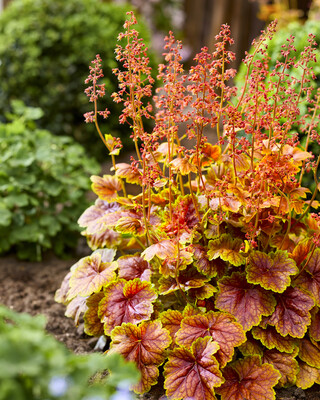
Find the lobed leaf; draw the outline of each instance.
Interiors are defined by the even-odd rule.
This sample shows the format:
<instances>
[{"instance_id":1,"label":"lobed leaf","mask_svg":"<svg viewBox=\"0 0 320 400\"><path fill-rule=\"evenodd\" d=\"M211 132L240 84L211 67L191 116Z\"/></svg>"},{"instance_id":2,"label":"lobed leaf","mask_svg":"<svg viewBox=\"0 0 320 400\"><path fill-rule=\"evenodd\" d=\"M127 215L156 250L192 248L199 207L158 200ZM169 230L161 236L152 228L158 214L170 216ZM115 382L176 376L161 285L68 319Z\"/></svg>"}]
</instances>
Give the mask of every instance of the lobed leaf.
<instances>
[{"instance_id":1,"label":"lobed leaf","mask_svg":"<svg viewBox=\"0 0 320 400\"><path fill-rule=\"evenodd\" d=\"M170 345L171 341L169 332L165 329L163 329L160 321L145 321L137 326L130 323L125 323L117 327L112 331L111 336L112 341L108 353L121 353L127 361L134 361L141 373L141 379L139 383L132 388L137 393L143 393L149 390L151 386L155 384L159 375L158 366L163 363L166 356L165 349Z\"/></svg>"},{"instance_id":2,"label":"lobed leaf","mask_svg":"<svg viewBox=\"0 0 320 400\"><path fill-rule=\"evenodd\" d=\"M91 176L92 186L92 191L102 200L109 201L113 201L117 196L117 192L121 190L122 188L120 179L118 177L111 175L103 175L103 177L97 176Z\"/></svg>"},{"instance_id":3,"label":"lobed leaf","mask_svg":"<svg viewBox=\"0 0 320 400\"><path fill-rule=\"evenodd\" d=\"M318 308L319 307L314 307L311 311L311 323L309 327L309 333L311 338L316 341L320 341L320 312Z\"/></svg>"},{"instance_id":4,"label":"lobed leaf","mask_svg":"<svg viewBox=\"0 0 320 400\"><path fill-rule=\"evenodd\" d=\"M133 168L132 165L125 163L117 163L116 166L115 171L115 175L125 179L127 183L134 184L141 184L141 172L138 168Z\"/></svg>"},{"instance_id":5,"label":"lobed leaf","mask_svg":"<svg viewBox=\"0 0 320 400\"><path fill-rule=\"evenodd\" d=\"M104 325L104 330L106 335L110 335L110 334L114 327L121 325L123 323L128 323L137 324L142 321L149 319L153 311L153 307L152 303L157 298L157 294L152 287L151 282L143 281L137 278L136 279L128 281L120 279L109 284L104 291L104 296L99 305L99 316Z\"/></svg>"},{"instance_id":6,"label":"lobed leaf","mask_svg":"<svg viewBox=\"0 0 320 400\"><path fill-rule=\"evenodd\" d=\"M259 324L262 316L267 316L273 313L277 302L271 292L259 287L259 286L248 283L244 274L236 272L229 277L225 277L218 281L219 291L216 298L216 306L219 310L228 312L235 316L242 326L245 331L250 330L255 325Z\"/></svg>"},{"instance_id":7,"label":"lobed leaf","mask_svg":"<svg viewBox=\"0 0 320 400\"><path fill-rule=\"evenodd\" d=\"M162 260L166 258L172 258L176 256L177 252L177 250L175 244L170 240L166 239L161 241L146 248L141 254L141 255L146 261L150 261L156 256Z\"/></svg>"},{"instance_id":8,"label":"lobed leaf","mask_svg":"<svg viewBox=\"0 0 320 400\"><path fill-rule=\"evenodd\" d=\"M208 258L206 249L202 246L197 244L192 247L194 258L194 264L198 270L200 272L206 276L210 277L211 278L216 276L217 274L224 266L225 265L221 266L222 261L220 260L211 260L211 262Z\"/></svg>"},{"instance_id":9,"label":"lobed leaf","mask_svg":"<svg viewBox=\"0 0 320 400\"><path fill-rule=\"evenodd\" d=\"M195 288L202 288L206 283L210 279L199 273L196 268L189 267L188 269L180 270L177 277L171 277L171 276L167 278L161 277L159 281L160 286L159 287L160 292L164 295L172 292L178 290L182 289L185 291Z\"/></svg>"},{"instance_id":10,"label":"lobed leaf","mask_svg":"<svg viewBox=\"0 0 320 400\"><path fill-rule=\"evenodd\" d=\"M306 259L311 249L312 241L308 239L307 239L298 243L294 249L293 250L291 256L294 261L295 261L297 266L301 267L302 264Z\"/></svg>"},{"instance_id":11,"label":"lobed leaf","mask_svg":"<svg viewBox=\"0 0 320 400\"><path fill-rule=\"evenodd\" d=\"M296 386L304 390L314 385L314 383L320 383L320 370L316 368L312 367L306 363L302 361L298 361L299 367L299 371L297 375L296 384Z\"/></svg>"},{"instance_id":12,"label":"lobed leaf","mask_svg":"<svg viewBox=\"0 0 320 400\"><path fill-rule=\"evenodd\" d=\"M292 354L281 352L275 349L269 350L264 351L262 358L262 362L270 364L278 371L280 372L281 376L279 380L278 385L282 387L286 387L294 385L296 382L296 378L299 371L299 365L295 357L295 353Z\"/></svg>"},{"instance_id":13,"label":"lobed leaf","mask_svg":"<svg viewBox=\"0 0 320 400\"><path fill-rule=\"evenodd\" d=\"M77 296L82 296L84 297L99 292L104 285L116 278L115 271L118 266L117 262L102 262L102 255L100 252L96 252L91 255L80 260L76 267L72 272L69 283L70 287L68 294L67 299L70 300Z\"/></svg>"},{"instance_id":14,"label":"lobed leaf","mask_svg":"<svg viewBox=\"0 0 320 400\"><path fill-rule=\"evenodd\" d=\"M282 375L272 366L266 363L262 364L259 356L255 355L234 362L225 368L223 372L225 383L220 387L215 390L221 395L221 400L273 400L275 399L275 393L273 388L277 383Z\"/></svg>"},{"instance_id":15,"label":"lobed leaf","mask_svg":"<svg viewBox=\"0 0 320 400\"><path fill-rule=\"evenodd\" d=\"M134 255L129 255L120 257L117 259L119 271L119 277L128 280L132 280L138 277L142 281L151 281L151 273L150 264L137 254Z\"/></svg>"},{"instance_id":16,"label":"lobed leaf","mask_svg":"<svg viewBox=\"0 0 320 400\"><path fill-rule=\"evenodd\" d=\"M283 251L278 251L275 253L271 253L267 254L259 251L255 251L250 255L248 264L246 268L248 282L261 285L265 289L281 293L289 286L291 281L290 276L299 272L297 267L292 259L288 258L287 253Z\"/></svg>"},{"instance_id":17,"label":"lobed leaf","mask_svg":"<svg viewBox=\"0 0 320 400\"><path fill-rule=\"evenodd\" d=\"M289 287L285 292L276 295L277 303L274 313L268 318L268 324L275 326L276 330L283 336L290 335L297 338L302 338L304 335L311 320L310 309L315 305L312 298L297 288Z\"/></svg>"},{"instance_id":18,"label":"lobed leaf","mask_svg":"<svg viewBox=\"0 0 320 400\"><path fill-rule=\"evenodd\" d=\"M173 350L164 368L165 383L164 384L167 396L174 400L191 398L195 400L216 400L214 393L214 388L222 384L223 380L217 360L213 356L219 348L218 344L208 337L203 338L198 338L191 346L190 350L185 347L180 347Z\"/></svg>"},{"instance_id":19,"label":"lobed leaf","mask_svg":"<svg viewBox=\"0 0 320 400\"><path fill-rule=\"evenodd\" d=\"M251 332L254 338L260 340L263 345L269 349L273 349L275 348L280 351L290 353L295 349L296 345L296 340L288 335L284 337L277 332L273 326L267 326L263 328L259 326L257 327L253 327Z\"/></svg>"},{"instance_id":20,"label":"lobed leaf","mask_svg":"<svg viewBox=\"0 0 320 400\"><path fill-rule=\"evenodd\" d=\"M194 341L200 337L210 337L219 344L219 349L217 352L216 357L222 368L231 360L234 353L234 348L245 342L246 338L242 326L238 323L232 315L220 312L215 312L211 311L207 313L184 318L181 323L181 329L177 332L176 337L177 344L189 348Z\"/></svg>"},{"instance_id":21,"label":"lobed leaf","mask_svg":"<svg viewBox=\"0 0 320 400\"><path fill-rule=\"evenodd\" d=\"M316 342L308 340L307 338L302 338L304 339L299 340L299 358L306 363L312 367L320 369L320 350L319 346Z\"/></svg>"},{"instance_id":22,"label":"lobed leaf","mask_svg":"<svg viewBox=\"0 0 320 400\"><path fill-rule=\"evenodd\" d=\"M320 249L317 248L310 259L308 264L305 269L301 274L296 280L295 282L298 287L306 290L310 292L315 300L316 305L320 306Z\"/></svg>"},{"instance_id":23,"label":"lobed leaf","mask_svg":"<svg viewBox=\"0 0 320 400\"><path fill-rule=\"evenodd\" d=\"M208 256L209 260L215 259L219 257L223 260L226 261L235 266L239 266L245 262L244 256L240 253L240 249L242 245L242 240L238 238L233 239L230 234L224 234L214 239L209 241L208 248Z\"/></svg>"},{"instance_id":24,"label":"lobed leaf","mask_svg":"<svg viewBox=\"0 0 320 400\"><path fill-rule=\"evenodd\" d=\"M84 331L87 335L92 336L100 336L104 334L104 326L101 322L100 317L99 319L98 312L99 304L102 299L104 295L103 292L93 293L87 300L86 304L88 308L83 317L84 321Z\"/></svg>"},{"instance_id":25,"label":"lobed leaf","mask_svg":"<svg viewBox=\"0 0 320 400\"><path fill-rule=\"evenodd\" d=\"M181 322L184 318L182 313L179 311L170 309L161 313L159 317L163 327L164 328L168 330L172 339L172 343L175 343L175 339L177 331L181 328Z\"/></svg>"}]
</instances>

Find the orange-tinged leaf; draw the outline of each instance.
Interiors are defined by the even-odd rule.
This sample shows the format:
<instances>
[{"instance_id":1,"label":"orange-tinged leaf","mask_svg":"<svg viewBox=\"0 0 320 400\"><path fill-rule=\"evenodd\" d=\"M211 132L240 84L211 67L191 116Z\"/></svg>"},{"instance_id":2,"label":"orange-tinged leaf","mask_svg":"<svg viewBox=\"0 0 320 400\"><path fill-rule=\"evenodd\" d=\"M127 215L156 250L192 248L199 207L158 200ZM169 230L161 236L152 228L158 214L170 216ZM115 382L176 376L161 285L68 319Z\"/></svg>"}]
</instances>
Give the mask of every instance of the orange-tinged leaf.
<instances>
[{"instance_id":1,"label":"orange-tinged leaf","mask_svg":"<svg viewBox=\"0 0 320 400\"><path fill-rule=\"evenodd\" d=\"M273 349L275 348L282 352L292 353L296 346L296 340L288 335L285 337L281 336L275 329L274 327L268 325L264 328L260 327L253 327L252 332L253 337L260 340L263 345L269 349Z\"/></svg>"},{"instance_id":2,"label":"orange-tinged leaf","mask_svg":"<svg viewBox=\"0 0 320 400\"><path fill-rule=\"evenodd\" d=\"M129 234L137 236L142 236L144 235L146 231L141 219L130 216L125 216L120 218L117 222L115 226L115 230L118 232L125 234Z\"/></svg>"},{"instance_id":3,"label":"orange-tinged leaf","mask_svg":"<svg viewBox=\"0 0 320 400\"><path fill-rule=\"evenodd\" d=\"M160 286L159 289L162 295L170 293L174 291L182 289L186 291L193 288L199 288L203 287L210 278L205 277L204 275L200 274L196 268L189 267L189 268L179 271L177 278L171 276L167 278L161 277L159 281Z\"/></svg>"},{"instance_id":4,"label":"orange-tinged leaf","mask_svg":"<svg viewBox=\"0 0 320 400\"><path fill-rule=\"evenodd\" d=\"M259 287L259 286L248 283L244 274L236 272L229 277L222 278L218 283L219 287L219 291L216 298L216 306L219 310L228 312L234 315L245 331L250 330L252 326L259 324L263 315L266 316L270 315L274 311L276 303L275 299L271 292Z\"/></svg>"},{"instance_id":5,"label":"orange-tinged leaf","mask_svg":"<svg viewBox=\"0 0 320 400\"><path fill-rule=\"evenodd\" d=\"M320 370L309 365L302 361L298 361L299 365L299 373L298 371L296 382L296 386L304 390L311 387L314 383L318 381L320 376Z\"/></svg>"},{"instance_id":6,"label":"orange-tinged leaf","mask_svg":"<svg viewBox=\"0 0 320 400\"><path fill-rule=\"evenodd\" d=\"M101 200L112 201L117 197L117 192L121 190L122 189L121 182L118 177L111 175L103 175L103 177L97 176L91 176L92 186L91 186L94 193L98 195L98 196Z\"/></svg>"},{"instance_id":7,"label":"orange-tinged leaf","mask_svg":"<svg viewBox=\"0 0 320 400\"><path fill-rule=\"evenodd\" d=\"M166 356L165 349L171 344L171 338L169 332L165 329L163 329L160 321L145 321L137 326L130 323L125 323L117 327L112 331L111 336L112 342L108 353L119 353L123 355L126 360L135 362L141 373L141 381L133 388L136 393L143 393L149 390L151 386L155 384L159 375L158 366L163 363Z\"/></svg>"},{"instance_id":8,"label":"orange-tinged leaf","mask_svg":"<svg viewBox=\"0 0 320 400\"><path fill-rule=\"evenodd\" d=\"M69 282L70 288L68 292L68 300L70 300L77 296L82 296L84 297L100 291L102 287L115 278L115 270L119 265L115 262L102 262L102 254L99 252L94 252L91 256L85 257L81 261L73 271Z\"/></svg>"},{"instance_id":9,"label":"orange-tinged leaf","mask_svg":"<svg viewBox=\"0 0 320 400\"><path fill-rule=\"evenodd\" d=\"M301 162L307 159L312 157L312 154L308 152L302 150L297 147L293 147L289 145L285 144L283 148L283 154L292 156L290 158L294 163L295 164L299 166L302 164Z\"/></svg>"},{"instance_id":10,"label":"orange-tinged leaf","mask_svg":"<svg viewBox=\"0 0 320 400\"><path fill-rule=\"evenodd\" d=\"M308 264L305 269L300 276L296 279L295 283L299 288L304 289L311 293L315 301L316 305L320 306L320 250L318 247L314 252Z\"/></svg>"},{"instance_id":11,"label":"orange-tinged leaf","mask_svg":"<svg viewBox=\"0 0 320 400\"><path fill-rule=\"evenodd\" d=\"M238 348L243 355L244 356L260 355L261 357L263 354L263 347L262 347L260 342L254 339L250 333L251 332L247 332L247 338L246 342L245 342L238 347Z\"/></svg>"},{"instance_id":12,"label":"orange-tinged leaf","mask_svg":"<svg viewBox=\"0 0 320 400\"><path fill-rule=\"evenodd\" d=\"M181 329L177 332L176 339L177 343L188 348L197 338L209 336L218 343L220 348L217 352L216 357L219 362L221 367L224 367L232 358L234 352L234 348L245 342L246 338L242 326L238 323L232 315L220 312L215 312L211 311L207 313L184 318L181 323Z\"/></svg>"},{"instance_id":13,"label":"orange-tinged leaf","mask_svg":"<svg viewBox=\"0 0 320 400\"><path fill-rule=\"evenodd\" d=\"M302 338L306 332L307 328L311 321L310 310L315 304L312 298L297 288L289 287L286 291L280 294L276 294L277 304L274 312L268 319L268 324L275 326L277 332L283 336L290 335L297 338Z\"/></svg>"},{"instance_id":14,"label":"orange-tinged leaf","mask_svg":"<svg viewBox=\"0 0 320 400\"><path fill-rule=\"evenodd\" d=\"M141 172L139 169L135 168L131 165L126 163L117 163L116 166L115 171L115 175L125 179L127 183L134 184L140 184L141 182Z\"/></svg>"},{"instance_id":15,"label":"orange-tinged leaf","mask_svg":"<svg viewBox=\"0 0 320 400\"><path fill-rule=\"evenodd\" d=\"M208 245L209 250L208 251L208 256L209 260L215 259L219 257L223 260L229 262L235 266L239 266L245 262L244 256L240 253L240 249L243 243L241 239L237 238L233 239L231 235L227 234L222 234L222 235L210 241Z\"/></svg>"},{"instance_id":16,"label":"orange-tinged leaf","mask_svg":"<svg viewBox=\"0 0 320 400\"><path fill-rule=\"evenodd\" d=\"M104 325L105 334L109 336L113 328L124 323L122 322L136 324L142 321L149 319L153 311L153 307L152 303L156 300L157 296L150 282L140 280L139 278L129 281L119 279L109 284L104 291L104 296L99 305L99 316Z\"/></svg>"},{"instance_id":17,"label":"orange-tinged leaf","mask_svg":"<svg viewBox=\"0 0 320 400\"><path fill-rule=\"evenodd\" d=\"M187 175L191 172L197 172L197 170L196 166L191 163L187 158L177 158L172 161L171 162L170 164L175 171L180 173L182 175Z\"/></svg>"},{"instance_id":18,"label":"orange-tinged leaf","mask_svg":"<svg viewBox=\"0 0 320 400\"><path fill-rule=\"evenodd\" d=\"M219 348L219 345L207 336L206 338L198 338L191 346L190 350L184 347L174 349L171 354L168 361L164 367L164 371L165 381L164 386L168 397L173 400L183 399L206 400L216 400L214 393L214 388L222 384L223 380L217 360L213 356Z\"/></svg>"},{"instance_id":19,"label":"orange-tinged leaf","mask_svg":"<svg viewBox=\"0 0 320 400\"><path fill-rule=\"evenodd\" d=\"M316 342L312 342L309 340L305 338L304 338L299 341L299 358L306 363L312 367L318 368L319 370L320 366L320 350L319 346Z\"/></svg>"},{"instance_id":20,"label":"orange-tinged leaf","mask_svg":"<svg viewBox=\"0 0 320 400\"><path fill-rule=\"evenodd\" d=\"M310 240L303 240L305 241L300 241L293 250L291 256L296 263L297 267L301 267L301 265L306 259L311 249L312 241Z\"/></svg>"},{"instance_id":21,"label":"orange-tinged leaf","mask_svg":"<svg viewBox=\"0 0 320 400\"><path fill-rule=\"evenodd\" d=\"M226 381L222 386L215 390L221 395L221 400L275 400L275 393L273 388L277 383L280 378L280 373L269 364L262 364L259 356L254 355L235 362L225 368L223 372L223 375Z\"/></svg>"},{"instance_id":22,"label":"orange-tinged leaf","mask_svg":"<svg viewBox=\"0 0 320 400\"><path fill-rule=\"evenodd\" d=\"M141 254L141 255L146 261L150 261L151 260L156 256L161 259L170 258L174 258L177 253L177 249L174 243L170 240L166 239L161 241L146 248Z\"/></svg>"},{"instance_id":23,"label":"orange-tinged leaf","mask_svg":"<svg viewBox=\"0 0 320 400\"><path fill-rule=\"evenodd\" d=\"M104 295L103 292L93 293L87 300L86 304L88 308L84 315L84 331L87 335L94 336L100 336L104 334L104 327L98 315L98 307L100 302Z\"/></svg>"},{"instance_id":24,"label":"orange-tinged leaf","mask_svg":"<svg viewBox=\"0 0 320 400\"><path fill-rule=\"evenodd\" d=\"M119 277L128 280L132 280L139 277L141 281L151 281L151 273L150 264L137 254L134 255L129 255L120 257L117 259L119 271Z\"/></svg>"},{"instance_id":25,"label":"orange-tinged leaf","mask_svg":"<svg viewBox=\"0 0 320 400\"><path fill-rule=\"evenodd\" d=\"M172 339L172 343L176 342L175 341L176 333L181 327L181 322L183 318L183 314L179 311L170 309L161 313L159 318L162 324L163 328L167 329L168 330L170 334Z\"/></svg>"},{"instance_id":26,"label":"orange-tinged leaf","mask_svg":"<svg viewBox=\"0 0 320 400\"><path fill-rule=\"evenodd\" d=\"M188 292L188 295L193 299L203 300L206 299L211 298L217 291L216 287L208 283L206 283L202 286L197 288L190 288Z\"/></svg>"},{"instance_id":27,"label":"orange-tinged leaf","mask_svg":"<svg viewBox=\"0 0 320 400\"><path fill-rule=\"evenodd\" d=\"M220 260L209 261L206 249L202 246L197 244L192 247L194 258L194 263L198 270L198 271L207 276L211 278L217 275L217 273L221 268L220 263L219 265Z\"/></svg>"},{"instance_id":28,"label":"orange-tinged leaf","mask_svg":"<svg viewBox=\"0 0 320 400\"><path fill-rule=\"evenodd\" d=\"M287 253L282 251L273 252L268 254L259 251L255 251L250 256L248 265L246 269L247 273L247 279L249 283L260 284L264 289L271 290L274 292L282 292L289 286L291 281L290 276L291 275L298 273L298 269L292 259L288 258Z\"/></svg>"},{"instance_id":29,"label":"orange-tinged leaf","mask_svg":"<svg viewBox=\"0 0 320 400\"><path fill-rule=\"evenodd\" d=\"M297 375L299 370L299 366L297 361L295 358L295 354L290 354L281 352L275 349L271 350L265 350L262 359L262 363L267 363L273 365L274 368L280 372L281 376L278 383L279 386L284 387L291 386L295 384Z\"/></svg>"}]
</instances>

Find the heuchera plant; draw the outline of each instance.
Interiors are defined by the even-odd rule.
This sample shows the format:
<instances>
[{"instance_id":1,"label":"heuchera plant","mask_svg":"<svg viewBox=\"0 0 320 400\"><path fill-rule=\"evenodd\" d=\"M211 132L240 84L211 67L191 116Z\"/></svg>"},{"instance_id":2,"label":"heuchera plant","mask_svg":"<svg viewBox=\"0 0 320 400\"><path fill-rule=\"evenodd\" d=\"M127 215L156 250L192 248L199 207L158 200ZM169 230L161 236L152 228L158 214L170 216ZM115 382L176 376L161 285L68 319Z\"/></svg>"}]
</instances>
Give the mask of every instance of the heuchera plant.
<instances>
[{"instance_id":1,"label":"heuchera plant","mask_svg":"<svg viewBox=\"0 0 320 400\"><path fill-rule=\"evenodd\" d=\"M314 60L315 38L311 35L299 59L294 58L294 38L290 37L284 45L275 68L270 71L268 65L267 44L277 28L274 21L254 43L255 51L243 60L248 70L240 93L228 83L236 73L228 65L235 57L228 47L233 43L228 25L223 25L217 38L215 51L210 55L205 47L194 59L195 63L185 75L181 62L181 45L170 32L165 45L165 64L159 66L158 79L163 82L155 97L151 99L152 80L145 47L133 27L136 21L131 12L118 39L126 43L117 47L116 56L123 64L123 69L113 70L119 81L119 92L112 94L114 101L124 104L120 122L129 124L137 155L127 163L115 163L121 147L119 140L99 131L98 114L107 117L108 111L98 112L97 100L106 92L97 82L102 75L100 56L93 61L88 80L92 85L86 90L95 110L86 114L86 122L94 122L112 158L114 174L92 177L92 188L99 198L78 220L94 253L73 265L56 295L56 300L67 304L66 314L77 321L84 312L84 330L89 335L111 337L109 353L116 352L135 362L141 373L141 381L133 388L137 394L147 392L158 380L159 368L163 363L164 386L169 399L222 400L270 400L275 398L274 386L283 387L294 385L304 389L320 382L320 217L310 210L319 206L315 198L318 190L317 170L320 158L316 158L307 150L311 141L320 141L318 132L319 96L311 97L310 82L314 77L308 63ZM303 174L312 170L317 187L314 193L301 185ZM209 143L204 133L206 127L217 129L217 144ZM300 115L299 105L302 100L310 102L308 115ZM151 133L145 131L143 121L154 117L154 128ZM289 77L287 70L293 67L302 73L300 79ZM297 128L308 136L305 146L300 146ZM137 195L129 195L128 184L137 186L142 192Z\"/></svg>"}]
</instances>

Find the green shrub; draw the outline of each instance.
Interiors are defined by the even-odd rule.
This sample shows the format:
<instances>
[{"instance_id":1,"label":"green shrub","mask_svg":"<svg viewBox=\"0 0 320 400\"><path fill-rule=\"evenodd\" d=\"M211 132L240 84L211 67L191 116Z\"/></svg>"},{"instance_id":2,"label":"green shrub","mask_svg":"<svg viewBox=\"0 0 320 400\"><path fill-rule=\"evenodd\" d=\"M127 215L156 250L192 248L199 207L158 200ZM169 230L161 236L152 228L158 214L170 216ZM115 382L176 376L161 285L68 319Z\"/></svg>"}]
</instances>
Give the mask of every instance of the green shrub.
<instances>
[{"instance_id":1,"label":"green shrub","mask_svg":"<svg viewBox=\"0 0 320 400\"><path fill-rule=\"evenodd\" d=\"M68 400L96 399L103 400L109 399L121 382L133 383L137 381L139 374L133 364L125 362L121 356L115 354L107 357L100 354L74 355L62 344L45 332L45 320L43 316L32 317L27 314L19 314L0 305L0 337L1 341L0 352L0 400L49 400L53 399ZM97 374L97 371L109 369L110 374L102 379L102 374ZM90 377L92 384L88 384ZM96 379L91 378L94 374Z\"/></svg>"},{"instance_id":2,"label":"green shrub","mask_svg":"<svg viewBox=\"0 0 320 400\"><path fill-rule=\"evenodd\" d=\"M98 0L14 0L0 16L0 115L6 113L11 99L20 99L29 106L42 108L45 113L39 121L41 127L59 135L72 135L76 140L85 145L87 151L96 157L100 157L106 153L99 141L91 140L96 134L93 128L84 125L83 113L87 111L87 99L83 92L85 88L84 81L88 74L88 65L98 52L107 66L105 80L108 92L117 91L117 82L112 73L112 68L118 67L114 57L114 49L117 43L117 34L122 28L128 6L102 2ZM107 106L112 113L105 130L123 137L127 130L123 125L119 128L117 118L113 118L112 114L119 115L120 108L110 99ZM139 29L144 37L148 37L147 29L140 23Z\"/></svg>"},{"instance_id":3,"label":"green shrub","mask_svg":"<svg viewBox=\"0 0 320 400\"><path fill-rule=\"evenodd\" d=\"M95 160L86 158L84 150L79 144L75 144L72 138L53 136L50 132L36 128L35 120L43 115L40 108L26 108L19 100L13 103L14 114L6 115L11 122L0 123L0 253L6 252L14 246L19 258L41 259L41 250L53 248L56 254L61 255L68 249L75 246L80 233L75 222L81 213L88 205L85 195L89 187L89 175L100 169Z\"/></svg>"}]
</instances>

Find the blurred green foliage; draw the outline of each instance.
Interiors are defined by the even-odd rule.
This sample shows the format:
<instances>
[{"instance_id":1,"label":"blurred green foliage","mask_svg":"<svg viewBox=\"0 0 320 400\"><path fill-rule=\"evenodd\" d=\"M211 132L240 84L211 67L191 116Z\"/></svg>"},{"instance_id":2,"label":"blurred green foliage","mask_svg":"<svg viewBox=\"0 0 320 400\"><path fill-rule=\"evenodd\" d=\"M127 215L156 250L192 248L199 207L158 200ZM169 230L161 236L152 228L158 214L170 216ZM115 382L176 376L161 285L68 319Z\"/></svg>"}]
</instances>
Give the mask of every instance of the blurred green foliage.
<instances>
[{"instance_id":1,"label":"blurred green foliage","mask_svg":"<svg viewBox=\"0 0 320 400\"><path fill-rule=\"evenodd\" d=\"M84 355L76 355L72 353L61 343L45 332L45 317L40 315L32 318L29 314L19 314L0 305L0 339L1 343L0 350L0 400L50 400L54 399L67 400L74 400L95 399L104 400L109 399L119 385L124 384L128 387L139 380L139 374L134 364L125 362L119 354L106 355L95 353ZM105 369L109 369L109 374L96 373Z\"/></svg>"},{"instance_id":2,"label":"blurred green foliage","mask_svg":"<svg viewBox=\"0 0 320 400\"><path fill-rule=\"evenodd\" d=\"M89 75L89 66L96 54L100 54L102 58L107 93L111 93L117 90L117 82L111 70L117 66L114 55L118 33L122 31L127 11L133 9L131 5L124 4L104 3L98 0L13 0L0 16L0 116L4 116L12 99L21 99L29 106L42 108L45 112L39 121L40 127L59 135L71 135L79 142L85 145L87 151L101 160L107 153L102 144L97 138L94 126L84 124L83 114L91 110L92 106L83 92L85 88L84 80ZM101 104L101 109L108 107L111 113L103 129L104 133L119 135L124 139L128 136L128 127L118 124L119 106L108 98L105 104ZM145 24L139 23L138 29L142 37L149 41L149 34Z\"/></svg>"},{"instance_id":3,"label":"blurred green foliage","mask_svg":"<svg viewBox=\"0 0 320 400\"><path fill-rule=\"evenodd\" d=\"M13 101L13 113L7 114L7 118L10 122L0 124L0 254L14 248L19 258L40 260L42 250L52 248L57 255L63 255L65 251L76 246L79 236L79 230L76 221L88 205L86 194L90 186L89 176L98 172L99 167L96 161L87 157L83 148L70 137L56 136L45 130L37 129L35 121L43 116L43 112L38 108L26 108L21 101Z\"/></svg>"}]
</instances>

